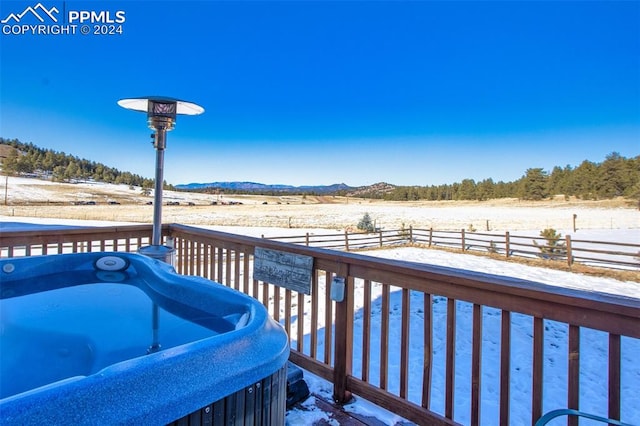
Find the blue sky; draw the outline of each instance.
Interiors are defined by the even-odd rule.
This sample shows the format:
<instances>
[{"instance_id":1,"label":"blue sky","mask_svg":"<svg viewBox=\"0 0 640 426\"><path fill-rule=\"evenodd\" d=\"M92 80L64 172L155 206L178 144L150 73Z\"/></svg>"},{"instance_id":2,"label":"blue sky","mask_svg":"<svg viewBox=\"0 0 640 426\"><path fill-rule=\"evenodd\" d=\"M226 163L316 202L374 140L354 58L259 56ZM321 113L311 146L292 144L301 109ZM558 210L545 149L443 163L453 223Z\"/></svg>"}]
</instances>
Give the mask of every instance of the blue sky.
<instances>
[{"instance_id":1,"label":"blue sky","mask_svg":"<svg viewBox=\"0 0 640 426\"><path fill-rule=\"evenodd\" d=\"M101 24L88 22L90 34L67 34L49 35L25 33L15 25L40 24L32 14L2 25L0 37L0 135L69 153L152 178L155 158L144 114L120 109L118 99L151 95L163 95L192 101L205 107L204 115L178 118L176 129L169 133L165 161L165 179L172 184L236 180L295 185L345 183L356 186L384 181L400 185L427 185L458 182L465 178L513 181L531 167L576 166L585 159L600 162L613 150L628 158L640 155L640 1L596 1L239 1L40 1L46 9L57 7L59 22L68 22L71 11L107 12L113 22L118 11L124 12L124 22L113 25L123 34L95 35ZM38 5L38 0L29 2L1 0L0 20Z\"/></svg>"}]
</instances>

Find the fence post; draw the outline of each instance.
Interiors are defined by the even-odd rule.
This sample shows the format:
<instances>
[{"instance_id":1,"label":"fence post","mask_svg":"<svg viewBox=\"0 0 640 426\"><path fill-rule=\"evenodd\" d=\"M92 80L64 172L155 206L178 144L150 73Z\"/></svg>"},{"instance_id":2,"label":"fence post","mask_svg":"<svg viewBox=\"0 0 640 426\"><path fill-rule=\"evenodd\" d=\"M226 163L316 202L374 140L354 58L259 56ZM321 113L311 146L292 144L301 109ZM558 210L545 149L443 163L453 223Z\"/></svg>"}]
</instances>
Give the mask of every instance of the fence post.
<instances>
[{"instance_id":1,"label":"fence post","mask_svg":"<svg viewBox=\"0 0 640 426\"><path fill-rule=\"evenodd\" d=\"M433 229L434 228L430 228L429 230L429 234L428 247L431 247L432 245Z\"/></svg>"},{"instance_id":2,"label":"fence post","mask_svg":"<svg viewBox=\"0 0 640 426\"><path fill-rule=\"evenodd\" d=\"M334 386L333 393L333 397L334 401L340 404L344 404L350 401L352 397L351 392L347 390L347 376L351 375L353 349L351 344L353 340L353 322L354 310L353 306L354 292L354 282L353 277L346 275L345 285L346 284L344 299L340 302L336 302L335 325L334 369L333 382Z\"/></svg>"},{"instance_id":3,"label":"fence post","mask_svg":"<svg viewBox=\"0 0 640 426\"><path fill-rule=\"evenodd\" d=\"M510 236L509 231L506 231L505 234L505 249L507 259L509 256L510 258Z\"/></svg>"},{"instance_id":4,"label":"fence post","mask_svg":"<svg viewBox=\"0 0 640 426\"><path fill-rule=\"evenodd\" d=\"M309 235L308 231L305 236L305 240L306 246L309 246L310 244Z\"/></svg>"},{"instance_id":5,"label":"fence post","mask_svg":"<svg viewBox=\"0 0 640 426\"><path fill-rule=\"evenodd\" d=\"M412 243L414 242L413 235L413 229L411 224L409 227L409 242Z\"/></svg>"},{"instance_id":6,"label":"fence post","mask_svg":"<svg viewBox=\"0 0 640 426\"><path fill-rule=\"evenodd\" d=\"M349 243L348 234L348 230L345 230L345 250L348 251L349 251Z\"/></svg>"},{"instance_id":7,"label":"fence post","mask_svg":"<svg viewBox=\"0 0 640 426\"><path fill-rule=\"evenodd\" d=\"M567 262L568 266L571 266L573 262L572 255L571 237L570 235L566 235L566 246Z\"/></svg>"},{"instance_id":8,"label":"fence post","mask_svg":"<svg viewBox=\"0 0 640 426\"><path fill-rule=\"evenodd\" d=\"M461 240L462 250L464 253L465 249L465 230L463 227L461 230Z\"/></svg>"},{"instance_id":9,"label":"fence post","mask_svg":"<svg viewBox=\"0 0 640 426\"><path fill-rule=\"evenodd\" d=\"M380 247L383 247L383 235L381 229L379 232L379 241Z\"/></svg>"}]
</instances>

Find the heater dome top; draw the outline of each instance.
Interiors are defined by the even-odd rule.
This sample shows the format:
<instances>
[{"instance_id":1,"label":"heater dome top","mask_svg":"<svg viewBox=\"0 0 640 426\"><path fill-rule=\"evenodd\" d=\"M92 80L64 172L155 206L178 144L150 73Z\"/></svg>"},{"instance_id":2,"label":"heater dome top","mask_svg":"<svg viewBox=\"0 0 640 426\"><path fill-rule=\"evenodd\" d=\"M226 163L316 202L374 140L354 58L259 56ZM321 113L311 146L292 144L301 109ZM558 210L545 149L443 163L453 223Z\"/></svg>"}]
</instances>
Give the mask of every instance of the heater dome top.
<instances>
[{"instance_id":1,"label":"heater dome top","mask_svg":"<svg viewBox=\"0 0 640 426\"><path fill-rule=\"evenodd\" d=\"M124 108L151 114L155 112L167 113L171 109L174 114L181 115L198 115L204 113L204 108L194 103L169 97L155 96L145 96L147 97L142 97L122 99L117 102L119 106Z\"/></svg>"}]
</instances>

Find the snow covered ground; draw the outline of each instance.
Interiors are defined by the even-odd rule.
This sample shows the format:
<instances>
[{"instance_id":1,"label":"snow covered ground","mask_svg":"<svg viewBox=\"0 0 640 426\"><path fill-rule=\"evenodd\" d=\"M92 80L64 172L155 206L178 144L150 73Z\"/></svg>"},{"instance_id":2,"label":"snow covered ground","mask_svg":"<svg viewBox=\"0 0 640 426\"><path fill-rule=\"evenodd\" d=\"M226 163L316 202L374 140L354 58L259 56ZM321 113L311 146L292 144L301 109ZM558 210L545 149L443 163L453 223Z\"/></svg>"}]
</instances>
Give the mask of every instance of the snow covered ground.
<instances>
[{"instance_id":1,"label":"snow covered ground","mask_svg":"<svg viewBox=\"0 0 640 426\"><path fill-rule=\"evenodd\" d=\"M509 276L593 292L613 293L630 298L640 306L640 283L588 276L511 263L470 255L415 248L398 248L370 251L366 255L377 256ZM530 403L532 318L514 314L512 318L512 368L511 385L513 398L511 406L511 425L530 425L531 412ZM607 408L606 392L608 343L605 333L592 330L582 330L581 341L590 343L582 345L580 386L583 392L580 403L581 410L606 416ZM545 320L545 389L543 411L566 407L567 342L568 326ZM498 366L500 313L486 307L484 311L483 373L481 395L481 424L486 425L498 425L498 373L492 366ZM637 399L640 389L640 341L636 339L622 338L622 421L640 426L640 404ZM471 306L459 301L457 309L458 338L467 343L459 348L456 357L456 393L455 420L463 424L469 424L469 401L464 399L470 394L470 335L463 325L471 322ZM0 216L0 230L15 229L31 229L43 226L113 225L113 222L60 220ZM606 237L612 240L639 241L640 232L632 221L627 228L580 230L580 238L600 240ZM294 229L209 226L224 231L257 236L298 235L302 232L328 233L326 229ZM328 415L314 408L311 397L303 407L289 412L287 416L287 425L311 424L322 419L329 421ZM355 402L347 406L346 410L374 417L384 424L393 425L400 420L394 414L386 412L357 397ZM434 339L434 383L436 388L443 388L444 342L445 330L436 328ZM310 374L304 373L312 392L330 399L331 395L330 384ZM373 324L379 326L380 288L374 288L372 296ZM393 308L400 304L400 296L396 292L391 299L391 329L398 329L400 315ZM431 408L441 414L444 410L444 396L439 392L432 392ZM355 340L362 341L362 313L356 305ZM434 318L443 318L446 314L446 304L437 297L434 304ZM411 351L410 365L414 368L422 368L422 353L418 348ZM412 295L413 317L419 318L422 314L417 307L422 305L421 296ZM399 371L391 368L389 380L391 392L397 388ZM421 383L411 380L408 398L417 398ZM356 347L354 355L354 375L358 376L361 357ZM376 346L375 335L380 332L374 327L372 334L372 347ZM388 365L399 365L399 360L392 355ZM566 424L564 419L549 423L553 425ZM392 332L391 345L400 339ZM375 384L378 379L373 373L370 380ZM294 321L292 335L298 324ZM378 360L371 358L372 365Z\"/></svg>"}]
</instances>

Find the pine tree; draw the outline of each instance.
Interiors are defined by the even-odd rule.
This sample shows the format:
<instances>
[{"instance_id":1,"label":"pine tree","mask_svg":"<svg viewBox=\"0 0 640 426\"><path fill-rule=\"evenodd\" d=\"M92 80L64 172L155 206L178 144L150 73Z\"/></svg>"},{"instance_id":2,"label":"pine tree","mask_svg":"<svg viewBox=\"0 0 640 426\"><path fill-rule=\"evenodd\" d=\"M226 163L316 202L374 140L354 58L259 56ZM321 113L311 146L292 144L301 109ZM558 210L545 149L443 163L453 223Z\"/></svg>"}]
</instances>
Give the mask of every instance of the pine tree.
<instances>
[{"instance_id":1,"label":"pine tree","mask_svg":"<svg viewBox=\"0 0 640 426\"><path fill-rule=\"evenodd\" d=\"M475 181L472 179L463 179L458 188L455 198L458 200L471 200L476 199L477 194Z\"/></svg>"},{"instance_id":2,"label":"pine tree","mask_svg":"<svg viewBox=\"0 0 640 426\"><path fill-rule=\"evenodd\" d=\"M612 198L617 196L621 196L624 192L624 188L628 185L630 177L624 163L624 159L616 151L607 156L605 161L600 166L598 172L597 186L596 188L598 196L604 198Z\"/></svg>"},{"instance_id":3,"label":"pine tree","mask_svg":"<svg viewBox=\"0 0 640 426\"><path fill-rule=\"evenodd\" d=\"M564 256L566 256L566 249L565 242L561 242L562 238L562 235L552 228L547 228L540 232L540 237L544 238L545 242L544 244L540 244L535 240L533 240L533 244L539 249L543 258L555 260Z\"/></svg>"},{"instance_id":4,"label":"pine tree","mask_svg":"<svg viewBox=\"0 0 640 426\"><path fill-rule=\"evenodd\" d=\"M398 236L405 240L408 240L408 242L412 242L410 241L409 241L411 236L410 229L407 227L406 226L404 222L403 223L402 221L400 230L398 232Z\"/></svg>"},{"instance_id":5,"label":"pine tree","mask_svg":"<svg viewBox=\"0 0 640 426\"><path fill-rule=\"evenodd\" d=\"M357 226L357 229L362 230L368 232L373 232L375 229L374 225L369 214L367 213L366 212L359 222Z\"/></svg>"},{"instance_id":6,"label":"pine tree","mask_svg":"<svg viewBox=\"0 0 640 426\"><path fill-rule=\"evenodd\" d=\"M495 197L495 185L492 179L488 178L489 179L485 179L478 183L477 187L476 198L480 201L484 201Z\"/></svg>"},{"instance_id":7,"label":"pine tree","mask_svg":"<svg viewBox=\"0 0 640 426\"><path fill-rule=\"evenodd\" d=\"M548 174L541 168L531 168L526 170L526 175L521 180L521 198L528 200L542 200L548 196L547 187Z\"/></svg>"},{"instance_id":8,"label":"pine tree","mask_svg":"<svg viewBox=\"0 0 640 426\"><path fill-rule=\"evenodd\" d=\"M554 167L549 177L548 182L548 193L551 195L557 195L562 194L567 195L571 194L569 177L571 173L571 168L568 164L564 169L558 166Z\"/></svg>"},{"instance_id":9,"label":"pine tree","mask_svg":"<svg viewBox=\"0 0 640 426\"><path fill-rule=\"evenodd\" d=\"M595 187L596 181L597 167L595 163L585 160L575 169L571 179L574 192L575 195L583 199L596 199L596 191Z\"/></svg>"},{"instance_id":10,"label":"pine tree","mask_svg":"<svg viewBox=\"0 0 640 426\"><path fill-rule=\"evenodd\" d=\"M18 173L18 151L14 149L9 152L7 156L2 159L2 171L5 176L12 176Z\"/></svg>"}]
</instances>

